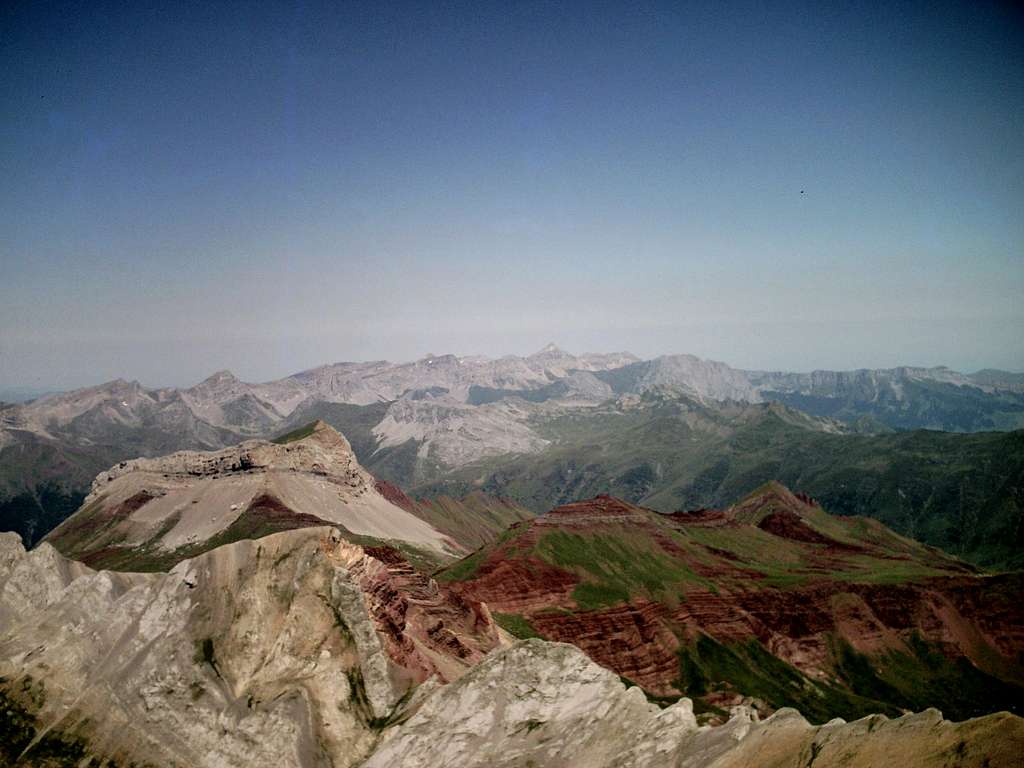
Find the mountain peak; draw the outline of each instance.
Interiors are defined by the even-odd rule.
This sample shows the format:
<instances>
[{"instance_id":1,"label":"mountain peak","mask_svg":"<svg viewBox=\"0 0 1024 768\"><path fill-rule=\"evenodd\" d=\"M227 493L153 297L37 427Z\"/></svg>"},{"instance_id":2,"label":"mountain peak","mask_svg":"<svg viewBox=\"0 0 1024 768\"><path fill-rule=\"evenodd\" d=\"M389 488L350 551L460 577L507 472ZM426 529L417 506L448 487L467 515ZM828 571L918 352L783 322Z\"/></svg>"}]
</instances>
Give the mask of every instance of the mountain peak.
<instances>
[{"instance_id":1,"label":"mountain peak","mask_svg":"<svg viewBox=\"0 0 1024 768\"><path fill-rule=\"evenodd\" d=\"M192 387L189 391L195 394L203 393L207 394L221 392L230 391L242 383L231 371L224 369L212 374L197 384Z\"/></svg>"},{"instance_id":2,"label":"mountain peak","mask_svg":"<svg viewBox=\"0 0 1024 768\"><path fill-rule=\"evenodd\" d=\"M570 354L559 347L553 342L548 342L543 348L531 355L531 357L546 356L554 356L552 355L564 356Z\"/></svg>"},{"instance_id":3,"label":"mountain peak","mask_svg":"<svg viewBox=\"0 0 1024 768\"><path fill-rule=\"evenodd\" d=\"M644 518L648 511L617 498L606 494L602 494L590 499L573 502L562 505L546 513L543 517L544 521L576 524L597 523L618 520Z\"/></svg>"},{"instance_id":4,"label":"mountain peak","mask_svg":"<svg viewBox=\"0 0 1024 768\"><path fill-rule=\"evenodd\" d=\"M785 519L790 527L798 522L814 524L820 513L818 502L807 494L792 491L780 482L772 480L757 488L728 510L727 514L737 521L764 528L775 519ZM818 541L818 538L805 538L806 541Z\"/></svg>"},{"instance_id":5,"label":"mountain peak","mask_svg":"<svg viewBox=\"0 0 1024 768\"><path fill-rule=\"evenodd\" d=\"M238 382L239 380L230 370L222 369L208 376L201 384L221 384Z\"/></svg>"}]
</instances>

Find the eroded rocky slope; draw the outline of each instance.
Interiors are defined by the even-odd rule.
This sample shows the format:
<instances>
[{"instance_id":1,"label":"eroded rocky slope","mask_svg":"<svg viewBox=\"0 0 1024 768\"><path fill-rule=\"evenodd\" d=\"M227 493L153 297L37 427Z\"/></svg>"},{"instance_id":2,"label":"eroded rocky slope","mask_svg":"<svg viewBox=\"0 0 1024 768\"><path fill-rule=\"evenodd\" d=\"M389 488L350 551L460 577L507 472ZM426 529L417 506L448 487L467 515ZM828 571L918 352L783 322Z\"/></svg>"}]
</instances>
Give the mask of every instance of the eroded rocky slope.
<instances>
[{"instance_id":1,"label":"eroded rocky slope","mask_svg":"<svg viewBox=\"0 0 1024 768\"><path fill-rule=\"evenodd\" d=\"M1024 736L1024 719L1005 713L960 723L949 722L935 709L890 720L884 716L872 716L849 723L837 718L822 726L812 726L794 709L783 709L763 721L748 707L734 707L726 725L699 728L690 700L684 699L662 710L648 703L637 688L626 689L614 675L596 666L571 646L532 640L494 654L462 678L432 694L409 720L388 732L366 768L452 766L622 768L807 768L871 768L884 765L925 767L1015 765Z\"/></svg>"},{"instance_id":2,"label":"eroded rocky slope","mask_svg":"<svg viewBox=\"0 0 1024 768\"><path fill-rule=\"evenodd\" d=\"M318 528L280 533L260 540L234 543L181 563L166 575L99 573L64 558L46 543L26 554L11 533L0 538L0 672L10 714L20 710L34 723L30 739L7 744L8 758L63 750L112 758L119 764L166 766L356 764L373 750L383 725L403 710L416 685L429 678L452 680L503 642L485 607L459 599L411 569L394 550L367 550L344 541L335 529Z\"/></svg>"},{"instance_id":3,"label":"eroded rocky slope","mask_svg":"<svg viewBox=\"0 0 1024 768\"><path fill-rule=\"evenodd\" d=\"M565 505L530 522L517 524L501 539L438 574L466 596L489 603L498 620L515 633L574 643L600 664L662 696L690 695L711 713L751 699L764 711L795 704L816 721L877 711L893 713L941 704L960 718L1020 705L1024 675L1020 662L1024 644L1024 615L1019 600L1024 584L1020 573L984 577L962 562L897 535L871 519L831 517L812 500L771 483L730 509L663 515L608 497Z\"/></svg>"},{"instance_id":4,"label":"eroded rocky slope","mask_svg":"<svg viewBox=\"0 0 1024 768\"><path fill-rule=\"evenodd\" d=\"M230 544L180 563L168 574L100 573L64 558L46 543L27 553L11 533L0 536L0 753L5 765L34 768L74 764L203 768L245 766L446 766L461 768L529 765L547 767L806 765L877 765L883 755L912 766L1013 766L1024 734L1024 721L1007 713L955 724L933 711L889 721L883 717L815 727L789 709L761 722L750 709L739 707L725 727L698 726L689 699L663 709L570 646L535 640L509 645L484 605L465 600L408 568L395 551L359 547L344 540L335 529L316 527Z\"/></svg>"}]
</instances>

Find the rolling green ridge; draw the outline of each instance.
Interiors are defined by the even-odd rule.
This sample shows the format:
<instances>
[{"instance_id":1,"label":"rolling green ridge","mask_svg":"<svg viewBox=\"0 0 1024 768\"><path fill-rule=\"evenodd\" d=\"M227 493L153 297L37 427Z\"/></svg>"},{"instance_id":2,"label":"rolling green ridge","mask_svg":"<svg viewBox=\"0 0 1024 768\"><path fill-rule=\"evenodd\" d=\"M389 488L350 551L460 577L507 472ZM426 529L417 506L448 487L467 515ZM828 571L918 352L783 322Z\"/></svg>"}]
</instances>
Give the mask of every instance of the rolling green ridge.
<instances>
[{"instance_id":1,"label":"rolling green ridge","mask_svg":"<svg viewBox=\"0 0 1024 768\"><path fill-rule=\"evenodd\" d=\"M803 502L781 484L769 482L727 511L728 522L707 525L699 516L665 515L607 498L568 504L532 522L515 526L490 543L436 575L442 581L472 581L483 562L505 558L540 561L576 575L578 583L572 594L577 610L590 610L629 602L637 597L674 606L692 589L716 591L720 588L751 590L799 587L825 579L836 584L895 584L976 572L974 567L921 543L890 533L873 520L833 517L816 505ZM757 524L773 512L792 510L802 531L810 531L818 541L804 541L769 532ZM565 515L590 513L605 508L622 511L625 517L605 524L599 516L588 525L562 525Z\"/></svg>"}]
</instances>

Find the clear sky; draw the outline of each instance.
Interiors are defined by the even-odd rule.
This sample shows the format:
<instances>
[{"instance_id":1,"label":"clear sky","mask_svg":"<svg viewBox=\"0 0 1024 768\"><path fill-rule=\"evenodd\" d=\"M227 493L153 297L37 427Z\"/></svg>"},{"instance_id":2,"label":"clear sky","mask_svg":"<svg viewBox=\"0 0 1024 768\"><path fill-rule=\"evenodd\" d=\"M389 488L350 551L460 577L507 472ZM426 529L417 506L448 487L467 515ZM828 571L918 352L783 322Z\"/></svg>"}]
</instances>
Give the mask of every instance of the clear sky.
<instances>
[{"instance_id":1,"label":"clear sky","mask_svg":"<svg viewBox=\"0 0 1024 768\"><path fill-rule=\"evenodd\" d=\"M946 364L959 369L1024 368L1024 16L1009 3L464 3L66 3L41 1L0 3L0 385L69 388L122 376L153 384L190 384L225 366L248 380L269 379L325 362L349 359L409 359L429 353L528 353L552 340L573 351L627 349L643 356L686 351L748 368L810 369Z\"/></svg>"}]
</instances>

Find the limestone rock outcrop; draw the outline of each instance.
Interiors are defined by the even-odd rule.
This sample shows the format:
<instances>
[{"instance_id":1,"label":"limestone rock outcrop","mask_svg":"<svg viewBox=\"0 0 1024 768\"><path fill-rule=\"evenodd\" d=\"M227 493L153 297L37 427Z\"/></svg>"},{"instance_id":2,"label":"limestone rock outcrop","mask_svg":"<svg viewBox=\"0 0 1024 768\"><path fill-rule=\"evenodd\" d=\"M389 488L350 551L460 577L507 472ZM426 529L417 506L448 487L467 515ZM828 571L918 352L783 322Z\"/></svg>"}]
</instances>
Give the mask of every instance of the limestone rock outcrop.
<instances>
[{"instance_id":1,"label":"limestone rock outcrop","mask_svg":"<svg viewBox=\"0 0 1024 768\"><path fill-rule=\"evenodd\" d=\"M8 745L8 762L33 766L32 755L53 749L54 739L71 755L109 758L119 764L170 766L353 766L373 751L384 725L415 701L414 688L428 679L452 680L505 641L485 609L450 596L400 563L385 562L341 538L334 528L313 528L233 543L183 562L166 574L99 573L60 556L48 543L27 554L13 534L0 534L0 683L8 712L21 711L35 724L30 739Z\"/></svg>"},{"instance_id":2,"label":"limestone rock outcrop","mask_svg":"<svg viewBox=\"0 0 1024 768\"><path fill-rule=\"evenodd\" d=\"M529 639L502 653L494 654L461 679L439 690L405 723L390 732L365 768L451 766L489 766L501 768L534 764L540 766L611 766L626 746L650 734L669 746L698 728L689 700L684 700L663 711L648 702L640 688L625 688L616 675L592 663L574 646Z\"/></svg>"},{"instance_id":3,"label":"limestone rock outcrop","mask_svg":"<svg viewBox=\"0 0 1024 768\"><path fill-rule=\"evenodd\" d=\"M793 710L782 710L762 722L751 708L736 707L725 726L698 726L688 698L663 709L570 645L531 639L510 645L484 606L468 603L408 568L393 549L361 548L343 539L335 528L284 531L255 541L235 542L182 562L165 575L98 572L64 558L46 543L27 553L13 534L0 534L0 763L18 768L88 765L176 768L386 767L508 768L729 768L754 765L785 768L898 765L1000 768L1018 764L1024 719L1004 713L953 724L933 710L892 720L878 716L814 727Z\"/></svg>"},{"instance_id":4,"label":"limestone rock outcrop","mask_svg":"<svg viewBox=\"0 0 1024 768\"><path fill-rule=\"evenodd\" d=\"M849 723L839 720L813 727L797 711L784 708L762 722L750 707L735 707L728 722L720 727L698 726L688 698L664 709L648 702L638 688L625 688L615 675L595 666L575 647L532 639L495 654L459 680L434 692L408 721L390 730L366 764L366 768L445 766L449 768L510 768L517 766L600 768L748 768L752 766L779 768L839 768L896 765L926 768L955 765L997 768L1016 765L1024 738L1024 720L1006 712L960 723L947 722L936 709L891 720L877 715Z\"/></svg>"}]
</instances>

